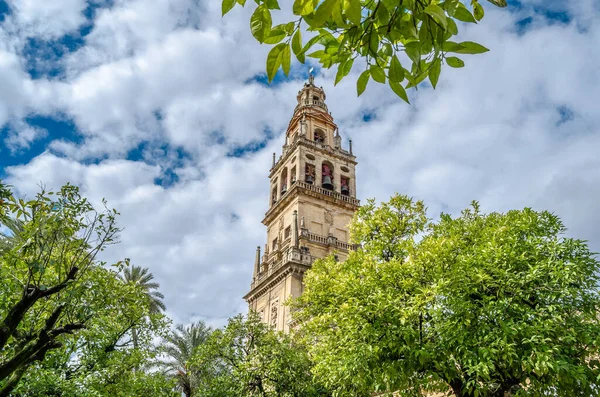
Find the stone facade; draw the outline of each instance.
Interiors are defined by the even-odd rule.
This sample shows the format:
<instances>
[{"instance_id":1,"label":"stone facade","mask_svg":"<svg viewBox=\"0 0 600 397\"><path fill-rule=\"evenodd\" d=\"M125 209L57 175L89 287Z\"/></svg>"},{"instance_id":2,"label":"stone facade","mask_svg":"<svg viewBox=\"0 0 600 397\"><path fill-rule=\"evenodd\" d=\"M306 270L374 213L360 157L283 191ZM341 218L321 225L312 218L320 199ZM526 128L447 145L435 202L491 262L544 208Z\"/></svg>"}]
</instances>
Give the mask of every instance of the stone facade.
<instances>
[{"instance_id":1,"label":"stone facade","mask_svg":"<svg viewBox=\"0 0 600 397\"><path fill-rule=\"evenodd\" d=\"M286 140L279 158L273 155L273 164L269 174L270 182L269 207L262 222L267 228L267 241L261 256L261 246L257 247L253 277L250 291L244 296L250 309L258 312L263 321L278 330L288 332L291 325L290 308L283 305L290 297L299 297L303 290L303 276L315 259L334 254L341 260L345 259L350 249L348 227L350 221L359 204L356 195L355 167L357 163L350 144L348 150L342 148L342 139L325 103L326 96L322 88L316 87L312 75L297 96L298 103L286 132Z\"/></svg>"}]
</instances>

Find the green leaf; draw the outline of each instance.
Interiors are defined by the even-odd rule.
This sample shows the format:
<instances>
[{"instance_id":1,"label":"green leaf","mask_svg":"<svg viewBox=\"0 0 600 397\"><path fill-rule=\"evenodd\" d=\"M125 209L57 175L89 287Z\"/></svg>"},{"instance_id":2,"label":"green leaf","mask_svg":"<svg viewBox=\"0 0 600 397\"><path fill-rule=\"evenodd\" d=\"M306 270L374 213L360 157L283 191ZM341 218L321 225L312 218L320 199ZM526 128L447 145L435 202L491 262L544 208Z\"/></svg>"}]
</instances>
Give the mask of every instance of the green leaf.
<instances>
[{"instance_id":1,"label":"green leaf","mask_svg":"<svg viewBox=\"0 0 600 397\"><path fill-rule=\"evenodd\" d=\"M461 45L455 42L451 41L445 41L442 46L442 50L446 52L456 52L464 47L461 46Z\"/></svg>"},{"instance_id":2,"label":"green leaf","mask_svg":"<svg viewBox=\"0 0 600 397\"><path fill-rule=\"evenodd\" d=\"M282 63L282 53L284 50L284 48L289 48L286 43L280 43L272 48L267 56L266 67L268 78L269 83L272 81L279 67Z\"/></svg>"},{"instance_id":3,"label":"green leaf","mask_svg":"<svg viewBox=\"0 0 600 397\"><path fill-rule=\"evenodd\" d=\"M361 12L361 4L360 0L348 0L346 4L347 4L345 11L346 15L350 22L357 26L361 24L362 17Z\"/></svg>"},{"instance_id":4,"label":"green leaf","mask_svg":"<svg viewBox=\"0 0 600 397\"><path fill-rule=\"evenodd\" d=\"M428 73L429 79L434 89L436 88L439 78L441 71L441 62L440 58L436 58L432 63L429 68L429 69Z\"/></svg>"},{"instance_id":5,"label":"green leaf","mask_svg":"<svg viewBox=\"0 0 600 397\"><path fill-rule=\"evenodd\" d=\"M222 3L222 16L223 16L228 12L235 6L236 2L236 0L223 0Z\"/></svg>"},{"instance_id":6,"label":"green leaf","mask_svg":"<svg viewBox=\"0 0 600 397\"><path fill-rule=\"evenodd\" d=\"M370 41L369 42L369 48L372 54L376 54L378 50L380 42L379 37L376 30L374 29L373 28L369 34Z\"/></svg>"},{"instance_id":7,"label":"green leaf","mask_svg":"<svg viewBox=\"0 0 600 397\"><path fill-rule=\"evenodd\" d=\"M413 63L418 64L420 61L421 56L420 51L420 43L418 42L412 42L405 45L405 51L407 55L413 62Z\"/></svg>"},{"instance_id":8,"label":"green leaf","mask_svg":"<svg viewBox=\"0 0 600 397\"><path fill-rule=\"evenodd\" d=\"M476 20L468 9L461 4L463 3L459 3L459 5L454 12L454 13L453 17L461 21L466 22L474 23L478 22Z\"/></svg>"},{"instance_id":9,"label":"green leaf","mask_svg":"<svg viewBox=\"0 0 600 397\"><path fill-rule=\"evenodd\" d=\"M447 31L453 35L459 34L458 33L458 28L455 22L452 18L448 18L447 21Z\"/></svg>"},{"instance_id":10,"label":"green leaf","mask_svg":"<svg viewBox=\"0 0 600 397\"><path fill-rule=\"evenodd\" d=\"M316 58L319 59L326 55L325 51L321 50L318 50L310 54L308 54L308 57Z\"/></svg>"},{"instance_id":11,"label":"green leaf","mask_svg":"<svg viewBox=\"0 0 600 397\"><path fill-rule=\"evenodd\" d=\"M499 7L506 7L507 5L507 4L506 0L487 0L491 3Z\"/></svg>"},{"instance_id":12,"label":"green leaf","mask_svg":"<svg viewBox=\"0 0 600 397\"><path fill-rule=\"evenodd\" d=\"M371 65L370 68L370 73L373 78L375 81L380 83L385 84L386 78L384 71L380 66L376 65Z\"/></svg>"},{"instance_id":13,"label":"green leaf","mask_svg":"<svg viewBox=\"0 0 600 397\"><path fill-rule=\"evenodd\" d=\"M270 30L268 37L265 37L263 42L266 44L274 44L278 43L287 36L286 32L280 29L272 29L274 30Z\"/></svg>"},{"instance_id":14,"label":"green leaf","mask_svg":"<svg viewBox=\"0 0 600 397\"><path fill-rule=\"evenodd\" d=\"M320 34L311 38L304 46L302 50L302 53L304 53L307 51L316 43L321 39L321 35Z\"/></svg>"},{"instance_id":15,"label":"green leaf","mask_svg":"<svg viewBox=\"0 0 600 397\"><path fill-rule=\"evenodd\" d=\"M401 64L396 55L395 54L392 58L389 69L389 73L388 74L389 80L397 83L401 82L404 78L404 70L401 65Z\"/></svg>"},{"instance_id":16,"label":"green leaf","mask_svg":"<svg viewBox=\"0 0 600 397\"><path fill-rule=\"evenodd\" d=\"M280 10L280 7L278 3L278 0L266 0L266 2L267 8L271 9L275 9Z\"/></svg>"},{"instance_id":17,"label":"green leaf","mask_svg":"<svg viewBox=\"0 0 600 397\"><path fill-rule=\"evenodd\" d=\"M323 26L326 21L331 17L333 10L339 0L324 0L321 4L317 9L314 16L312 20L311 27L318 27Z\"/></svg>"},{"instance_id":18,"label":"green leaf","mask_svg":"<svg viewBox=\"0 0 600 397\"><path fill-rule=\"evenodd\" d=\"M296 56L300 53L302 52L302 42L301 31L302 30L298 29L293 36L291 42L292 50Z\"/></svg>"},{"instance_id":19,"label":"green leaf","mask_svg":"<svg viewBox=\"0 0 600 397\"><path fill-rule=\"evenodd\" d=\"M242 6L244 6L246 1L247 0L237 0L237 3L241 5Z\"/></svg>"},{"instance_id":20,"label":"green leaf","mask_svg":"<svg viewBox=\"0 0 600 397\"><path fill-rule=\"evenodd\" d=\"M403 86L397 82L395 82L391 80L389 80L389 84L394 93L397 95L407 103L410 104L407 94Z\"/></svg>"},{"instance_id":21,"label":"green leaf","mask_svg":"<svg viewBox=\"0 0 600 397\"><path fill-rule=\"evenodd\" d=\"M478 54L490 51L485 47L477 43L469 41L459 43L459 45L462 48L458 48L452 52L454 52L464 54Z\"/></svg>"},{"instance_id":22,"label":"green leaf","mask_svg":"<svg viewBox=\"0 0 600 397\"><path fill-rule=\"evenodd\" d=\"M285 75L288 76L289 74L291 63L291 53L289 45L286 43L284 43L285 45L281 54L282 69L283 69Z\"/></svg>"},{"instance_id":23,"label":"green leaf","mask_svg":"<svg viewBox=\"0 0 600 397\"><path fill-rule=\"evenodd\" d=\"M282 26L282 29L289 35L290 35L294 32L296 27L296 23L294 22L289 22L289 23L281 25L277 25L280 26Z\"/></svg>"},{"instance_id":24,"label":"green leaf","mask_svg":"<svg viewBox=\"0 0 600 397\"><path fill-rule=\"evenodd\" d=\"M258 6L251 17L250 23L252 35L262 44L267 36L268 37L272 25L272 21L270 12L264 3Z\"/></svg>"},{"instance_id":25,"label":"green leaf","mask_svg":"<svg viewBox=\"0 0 600 397\"><path fill-rule=\"evenodd\" d=\"M440 25L446 30L447 26L445 11L442 8L437 5L432 4L427 6L424 10L424 12L430 16Z\"/></svg>"},{"instance_id":26,"label":"green leaf","mask_svg":"<svg viewBox=\"0 0 600 397\"><path fill-rule=\"evenodd\" d=\"M369 80L370 75L370 71L368 69L363 72L362 72L357 81L357 95L360 96L365 90Z\"/></svg>"},{"instance_id":27,"label":"green leaf","mask_svg":"<svg viewBox=\"0 0 600 397\"><path fill-rule=\"evenodd\" d=\"M310 14L314 11L315 3L311 0L295 0L293 6L293 12L295 15L304 16Z\"/></svg>"},{"instance_id":28,"label":"green leaf","mask_svg":"<svg viewBox=\"0 0 600 397\"><path fill-rule=\"evenodd\" d=\"M444 59L446 59L446 63L451 67L456 68L461 68L464 66L464 62L459 58L457 57L448 57Z\"/></svg>"},{"instance_id":29,"label":"green leaf","mask_svg":"<svg viewBox=\"0 0 600 397\"><path fill-rule=\"evenodd\" d=\"M479 21L480 20L484 17L484 10L482 6L478 3L474 3L473 6L473 10L475 19Z\"/></svg>"},{"instance_id":30,"label":"green leaf","mask_svg":"<svg viewBox=\"0 0 600 397\"><path fill-rule=\"evenodd\" d=\"M353 65L354 59L351 58L339 64L338 69L336 76L334 85L337 85L350 71Z\"/></svg>"}]
</instances>

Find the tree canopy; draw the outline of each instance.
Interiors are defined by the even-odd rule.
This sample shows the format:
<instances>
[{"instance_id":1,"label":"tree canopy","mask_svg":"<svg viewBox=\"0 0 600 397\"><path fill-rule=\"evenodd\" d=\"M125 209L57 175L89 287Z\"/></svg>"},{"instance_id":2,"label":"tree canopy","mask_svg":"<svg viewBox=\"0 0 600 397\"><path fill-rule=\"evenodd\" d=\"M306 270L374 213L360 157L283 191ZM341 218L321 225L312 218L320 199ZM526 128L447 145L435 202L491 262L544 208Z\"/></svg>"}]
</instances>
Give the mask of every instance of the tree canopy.
<instances>
[{"instance_id":1,"label":"tree canopy","mask_svg":"<svg viewBox=\"0 0 600 397\"><path fill-rule=\"evenodd\" d=\"M105 206L100 210L95 209L88 200L80 195L77 187L68 184L56 192L43 190L30 200L18 198L7 188L3 189L0 205L0 226L8 226L10 230L3 235L0 255L0 396L16 395L107 396L131 396L143 394L143 390L169 390L173 385L151 373L136 371L155 356L152 340L166 330L168 322L162 314L152 310L153 304L142 285L125 282L120 274L130 264L126 260L110 266L96 259L97 254L116 241L119 230L116 225L117 212ZM134 346L129 335L135 328L140 346Z\"/></svg>"},{"instance_id":2,"label":"tree canopy","mask_svg":"<svg viewBox=\"0 0 600 397\"><path fill-rule=\"evenodd\" d=\"M349 74L356 60L364 70L357 81L357 94L362 95L370 79L378 83L387 84L399 97L408 102L406 89L414 87L427 78L435 89L444 63L456 69L464 66L464 61L455 55L477 54L489 51L486 47L471 41L456 42L451 40L458 34L461 23L476 23L484 17L484 9L478 0L449 0L294 0L292 8L293 21L272 25L280 6L278 0L255 0L256 6L250 20L250 32L259 42L273 46L266 59L266 72L270 83L280 67L287 76L290 70L292 52L300 63L305 63L307 56L318 60L321 66L327 69L337 66L335 84ZM226 14L236 5L245 6L247 0L222 0L222 14ZM487 0L496 6L503 7L507 5L506 0ZM310 39L306 41L302 38L303 32L311 35ZM319 49L312 51L314 45L320 45Z\"/></svg>"},{"instance_id":3,"label":"tree canopy","mask_svg":"<svg viewBox=\"0 0 600 397\"><path fill-rule=\"evenodd\" d=\"M199 382L197 391L193 396L220 397L236 396L245 397L255 396L264 397L304 397L329 395L324 389L314 382L311 370L312 365L305 350L286 335L274 331L261 321L257 314L252 312L246 316L239 315L230 319L226 327L215 330L204 344L200 346L191 364L197 369Z\"/></svg>"},{"instance_id":4,"label":"tree canopy","mask_svg":"<svg viewBox=\"0 0 600 397\"><path fill-rule=\"evenodd\" d=\"M370 395L374 392L400 392L402 396L417 395L427 391L452 392L457 396L553 395L560 396L598 396L600 371L598 357L600 337L598 281L599 263L583 241L562 236L566 228L555 214L526 208L505 213L482 214L476 202L456 217L445 214L436 222L428 220L423 203L404 196L396 196L378 208L372 200L359 210L351 226L353 241L361 246L343 263L330 258L317 261L305 276L305 291L297 303L297 319L302 322L302 333L315 364L314 373L340 395Z\"/></svg>"}]
</instances>

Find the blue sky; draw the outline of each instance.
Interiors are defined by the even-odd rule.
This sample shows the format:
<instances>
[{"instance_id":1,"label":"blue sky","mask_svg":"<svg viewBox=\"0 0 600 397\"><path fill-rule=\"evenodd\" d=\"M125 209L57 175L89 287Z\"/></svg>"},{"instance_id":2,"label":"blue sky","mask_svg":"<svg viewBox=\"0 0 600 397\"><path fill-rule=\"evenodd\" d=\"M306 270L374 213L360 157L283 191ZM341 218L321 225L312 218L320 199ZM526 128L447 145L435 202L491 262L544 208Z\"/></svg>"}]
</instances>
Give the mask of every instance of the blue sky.
<instances>
[{"instance_id":1,"label":"blue sky","mask_svg":"<svg viewBox=\"0 0 600 397\"><path fill-rule=\"evenodd\" d=\"M278 73L272 85L267 84L263 65L269 47L257 44L249 33L249 10L237 8L222 19L219 2L196 0L59 0L41 3L24 0L0 0L0 175L22 194L33 194L40 182L54 188L68 181L80 185L85 194L97 202L104 196L122 213L122 243L107 252L107 260L130 257L134 263L149 267L163 287L170 315L180 323L202 318L216 324L246 307L241 298L250 284L254 248L264 243L265 231L260 222L268 203L267 175L273 151L280 153L285 129L310 66L293 63L290 77ZM387 88L370 82L367 92L357 99L354 84L361 68L355 67L347 79L333 88L334 71L316 69L316 83L326 88L328 106L340 128L345 146L351 137L358 160L358 197L384 200L396 191L424 199L433 217L442 210L457 213L476 198L488 212L527 206L558 212L573 235L587 239L596 250L600 249L600 235L595 226L600 220L600 173L597 101L600 97L600 55L596 47L600 39L600 11L597 1L512 0L507 9L499 10L484 2L487 17L477 26L464 26L461 35L491 48L489 53L465 58L465 69L444 69L437 91L427 85L410 93L411 107L398 100Z\"/></svg>"}]
</instances>

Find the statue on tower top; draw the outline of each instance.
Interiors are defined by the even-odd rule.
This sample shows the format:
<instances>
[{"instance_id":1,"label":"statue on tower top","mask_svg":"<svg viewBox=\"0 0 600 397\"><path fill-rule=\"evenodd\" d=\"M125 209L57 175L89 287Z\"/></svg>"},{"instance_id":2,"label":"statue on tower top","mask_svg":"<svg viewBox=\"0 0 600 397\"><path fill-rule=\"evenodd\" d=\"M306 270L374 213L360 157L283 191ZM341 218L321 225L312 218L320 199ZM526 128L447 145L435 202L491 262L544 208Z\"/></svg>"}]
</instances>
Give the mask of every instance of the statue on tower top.
<instances>
[{"instance_id":1,"label":"statue on tower top","mask_svg":"<svg viewBox=\"0 0 600 397\"><path fill-rule=\"evenodd\" d=\"M310 85L314 85L314 76L311 72L309 75L308 81Z\"/></svg>"}]
</instances>

